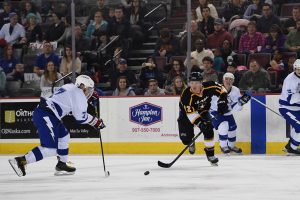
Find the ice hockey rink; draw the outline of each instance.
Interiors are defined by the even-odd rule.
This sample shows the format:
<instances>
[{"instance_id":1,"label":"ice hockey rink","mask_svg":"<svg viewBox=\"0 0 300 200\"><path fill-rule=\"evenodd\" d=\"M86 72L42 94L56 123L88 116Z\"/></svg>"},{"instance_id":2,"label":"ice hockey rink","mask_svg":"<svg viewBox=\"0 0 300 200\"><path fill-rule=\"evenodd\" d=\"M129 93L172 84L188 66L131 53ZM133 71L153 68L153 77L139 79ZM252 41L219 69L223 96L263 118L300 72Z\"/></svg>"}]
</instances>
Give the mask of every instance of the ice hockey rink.
<instances>
[{"instance_id":1,"label":"ice hockey rink","mask_svg":"<svg viewBox=\"0 0 300 200\"><path fill-rule=\"evenodd\" d=\"M56 158L50 158L27 166L27 175L23 177L18 177L11 168L7 160L12 156L0 156L0 193L1 199L18 200L31 200L38 199L42 200L53 199L59 200L78 199L140 200L171 199L187 200L192 199L216 199L263 200L268 199L277 200L285 200L298 199L300 192L300 157L280 155L271 156L259 155L229 156L219 155L219 167L211 167L203 155L184 155L169 169L159 168L156 161L170 162L177 155L106 155L106 166L111 175L105 179L101 156L70 156L70 160L74 163L77 168L76 174L67 176L53 176ZM148 176L143 175L146 170L151 171Z\"/></svg>"}]
</instances>

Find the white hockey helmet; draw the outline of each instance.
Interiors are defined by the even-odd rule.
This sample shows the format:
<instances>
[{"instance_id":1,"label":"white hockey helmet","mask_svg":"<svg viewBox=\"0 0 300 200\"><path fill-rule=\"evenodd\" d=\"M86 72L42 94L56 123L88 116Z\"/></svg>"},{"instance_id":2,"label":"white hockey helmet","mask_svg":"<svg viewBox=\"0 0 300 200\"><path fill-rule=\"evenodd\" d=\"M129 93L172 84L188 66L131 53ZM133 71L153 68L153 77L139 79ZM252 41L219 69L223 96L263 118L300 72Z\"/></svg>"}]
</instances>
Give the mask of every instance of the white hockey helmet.
<instances>
[{"instance_id":1,"label":"white hockey helmet","mask_svg":"<svg viewBox=\"0 0 300 200\"><path fill-rule=\"evenodd\" d=\"M235 78L233 74L229 72L225 73L223 76L223 80L225 80L225 78L230 78L234 80Z\"/></svg>"},{"instance_id":2,"label":"white hockey helmet","mask_svg":"<svg viewBox=\"0 0 300 200\"><path fill-rule=\"evenodd\" d=\"M90 98L94 91L94 82L89 76L85 75L81 75L77 77L75 83L76 86L79 87L82 85L86 86L85 87L83 90L88 100Z\"/></svg>"},{"instance_id":3,"label":"white hockey helmet","mask_svg":"<svg viewBox=\"0 0 300 200\"><path fill-rule=\"evenodd\" d=\"M298 59L294 62L293 66L294 70L296 69L300 69L300 59Z\"/></svg>"}]
</instances>

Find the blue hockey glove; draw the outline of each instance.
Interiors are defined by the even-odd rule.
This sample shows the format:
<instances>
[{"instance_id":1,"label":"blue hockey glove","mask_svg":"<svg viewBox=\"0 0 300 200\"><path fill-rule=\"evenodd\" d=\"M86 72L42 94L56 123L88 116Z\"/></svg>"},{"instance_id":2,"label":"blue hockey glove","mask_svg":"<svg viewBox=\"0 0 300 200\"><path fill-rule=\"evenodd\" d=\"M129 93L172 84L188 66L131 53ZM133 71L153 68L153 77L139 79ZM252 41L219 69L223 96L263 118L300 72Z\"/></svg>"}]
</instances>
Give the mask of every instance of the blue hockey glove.
<instances>
[{"instance_id":1,"label":"blue hockey glove","mask_svg":"<svg viewBox=\"0 0 300 200\"><path fill-rule=\"evenodd\" d=\"M238 100L239 105L243 106L245 104L251 99L251 91L247 91L244 93L245 94L241 96Z\"/></svg>"}]
</instances>

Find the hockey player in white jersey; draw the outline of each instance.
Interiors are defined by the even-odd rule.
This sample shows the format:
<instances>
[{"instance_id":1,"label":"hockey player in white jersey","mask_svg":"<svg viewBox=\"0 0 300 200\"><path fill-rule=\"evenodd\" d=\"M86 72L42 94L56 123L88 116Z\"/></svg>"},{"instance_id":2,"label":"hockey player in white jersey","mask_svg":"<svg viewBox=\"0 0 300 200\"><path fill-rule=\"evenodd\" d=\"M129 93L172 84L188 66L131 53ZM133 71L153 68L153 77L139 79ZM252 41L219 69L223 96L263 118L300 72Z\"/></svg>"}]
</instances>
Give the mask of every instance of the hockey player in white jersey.
<instances>
[{"instance_id":1,"label":"hockey player in white jersey","mask_svg":"<svg viewBox=\"0 0 300 200\"><path fill-rule=\"evenodd\" d=\"M239 88L233 86L234 80L234 75L228 72L223 75L223 84L228 94L228 112L222 115L217 112L217 98L213 97L212 105L211 106L210 113L212 117L212 123L214 127L217 131L219 135L220 146L222 153L228 154L231 152L242 153L242 149L235 146L236 138L236 132L237 126L233 115L233 111L238 111L242 110L242 106L248 102L251 98L251 95L247 92L242 96L241 96Z\"/></svg>"},{"instance_id":2,"label":"hockey player in white jersey","mask_svg":"<svg viewBox=\"0 0 300 200\"><path fill-rule=\"evenodd\" d=\"M282 90L279 101L279 111L281 114L292 127L289 141L284 150L285 151L290 154L296 154L300 155L300 151L298 147L300 143L300 59L298 59L294 62L293 66L294 68L294 72L290 73L285 79L283 85Z\"/></svg>"},{"instance_id":3,"label":"hockey player in white jersey","mask_svg":"<svg viewBox=\"0 0 300 200\"><path fill-rule=\"evenodd\" d=\"M92 79L85 75L79 75L76 79L75 85L74 83L64 85L59 89L50 97L41 101L37 108L34 110L33 117L33 121L38 131L40 142L40 146L35 147L25 155L20 157L15 157L14 159L10 159L9 162L18 176L26 176L25 165L39 161L47 157L54 156L58 156L58 162L55 169L56 169L55 175L70 174L74 174L76 170L75 168L67 164L69 149L68 147L69 143L70 135L61 120L63 117L71 112L78 123L83 124L88 124L98 129L101 129L105 127L103 121L87 113L87 109L88 105L87 101L94 91L94 83Z\"/></svg>"}]
</instances>

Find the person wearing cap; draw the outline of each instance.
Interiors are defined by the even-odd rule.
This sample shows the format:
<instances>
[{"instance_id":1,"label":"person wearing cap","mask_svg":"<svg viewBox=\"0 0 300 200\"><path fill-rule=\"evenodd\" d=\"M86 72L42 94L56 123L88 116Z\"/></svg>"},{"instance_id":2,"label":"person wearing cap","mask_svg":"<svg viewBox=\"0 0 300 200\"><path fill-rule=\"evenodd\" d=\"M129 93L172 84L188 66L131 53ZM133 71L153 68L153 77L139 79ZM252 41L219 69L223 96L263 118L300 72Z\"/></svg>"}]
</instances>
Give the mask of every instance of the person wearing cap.
<instances>
[{"instance_id":1,"label":"person wearing cap","mask_svg":"<svg viewBox=\"0 0 300 200\"><path fill-rule=\"evenodd\" d=\"M213 33L208 36L206 44L207 44L207 48L211 49L215 49L221 47L224 40L228 40L232 46L233 42L233 36L227 31L222 27L224 27L223 23L224 23L222 19L217 18L214 22L214 33Z\"/></svg>"},{"instance_id":2,"label":"person wearing cap","mask_svg":"<svg viewBox=\"0 0 300 200\"><path fill-rule=\"evenodd\" d=\"M204 143L205 147L204 150L206 154L207 158L211 165L216 166L218 162L218 158L214 154L214 135L213 128L210 117L209 112L211 104L213 97L217 97L217 112L224 115L228 110L228 106L227 93L225 89L221 85L216 83L212 81L203 82L203 78L200 72L191 72L189 79L189 86L182 93L180 97L179 110L179 116L177 120L178 124L179 134L181 140L184 145L189 145L189 150L190 154L194 154L196 150L195 142L192 142L194 135L194 126L198 127L204 136Z\"/></svg>"},{"instance_id":3,"label":"person wearing cap","mask_svg":"<svg viewBox=\"0 0 300 200\"><path fill-rule=\"evenodd\" d=\"M114 90L117 87L116 82L117 84L117 80L120 76L124 76L127 77L129 84L129 86L132 86L137 83L137 81L135 75L132 71L128 70L127 62L124 58L120 58L119 63L117 65L117 69L112 71L110 75L111 88Z\"/></svg>"},{"instance_id":4,"label":"person wearing cap","mask_svg":"<svg viewBox=\"0 0 300 200\"><path fill-rule=\"evenodd\" d=\"M29 16L27 15L32 14L30 15L34 14L35 17L38 24L41 23L42 23L42 18L40 14L37 10L35 3L31 1L26 1L24 5L24 7L20 15L21 16L21 20L23 25L26 26L25 24L29 21L28 20Z\"/></svg>"},{"instance_id":5,"label":"person wearing cap","mask_svg":"<svg viewBox=\"0 0 300 200\"><path fill-rule=\"evenodd\" d=\"M251 93L247 92L243 95L240 94L240 89L233 85L235 78L233 74L228 72L223 75L223 85L227 91L228 99L228 111L221 116L217 111L217 98L213 97L212 105L211 106L210 113L212 117L212 123L214 127L217 131L219 135L220 146L221 150L224 154L228 154L232 152L240 154L242 153L242 149L235 146L236 140L236 132L237 126L233 114L233 112L242 110L242 106L246 104L251 98Z\"/></svg>"},{"instance_id":6,"label":"person wearing cap","mask_svg":"<svg viewBox=\"0 0 300 200\"><path fill-rule=\"evenodd\" d=\"M27 40L25 36L25 30L23 26L24 25L19 24L18 21L18 17L17 13L13 12L9 14L10 22L11 23L8 23L4 24L0 31L0 40L3 39L8 43L15 46L19 46L25 43L26 43Z\"/></svg>"},{"instance_id":7,"label":"person wearing cap","mask_svg":"<svg viewBox=\"0 0 300 200\"><path fill-rule=\"evenodd\" d=\"M293 67L294 71L289 74L285 79L283 85L281 94L279 100L279 111L282 116L286 119L286 122L292 126L290 137L288 144L286 144L284 151L290 154L295 154L300 155L300 149L298 148L300 144L300 59L298 59L294 62Z\"/></svg>"},{"instance_id":8,"label":"person wearing cap","mask_svg":"<svg viewBox=\"0 0 300 200\"><path fill-rule=\"evenodd\" d=\"M60 19L62 18L62 14L56 12L52 14L52 19L53 23L50 25L48 29L45 33L45 37L44 39L51 42L57 41L64 33L65 27L64 22Z\"/></svg>"}]
</instances>

